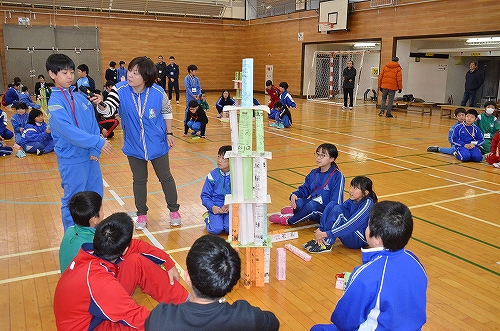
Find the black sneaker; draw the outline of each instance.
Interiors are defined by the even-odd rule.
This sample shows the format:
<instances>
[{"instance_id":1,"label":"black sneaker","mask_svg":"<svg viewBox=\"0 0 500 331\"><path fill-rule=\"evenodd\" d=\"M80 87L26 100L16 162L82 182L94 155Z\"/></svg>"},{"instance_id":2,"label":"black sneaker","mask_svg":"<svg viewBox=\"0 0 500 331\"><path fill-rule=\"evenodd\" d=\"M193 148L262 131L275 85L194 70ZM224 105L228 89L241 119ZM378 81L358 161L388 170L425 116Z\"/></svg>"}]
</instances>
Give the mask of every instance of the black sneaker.
<instances>
[{"instance_id":1,"label":"black sneaker","mask_svg":"<svg viewBox=\"0 0 500 331\"><path fill-rule=\"evenodd\" d=\"M307 248L311 246L317 242L315 241L317 240L313 239L309 241L304 244L303 245L303 249L304 247L307 251Z\"/></svg>"},{"instance_id":2,"label":"black sneaker","mask_svg":"<svg viewBox=\"0 0 500 331\"><path fill-rule=\"evenodd\" d=\"M311 253L320 253L329 252L331 251L333 246L332 244L328 244L324 245L322 244L320 245L316 243L314 243L314 244L308 247L307 251Z\"/></svg>"},{"instance_id":3,"label":"black sneaker","mask_svg":"<svg viewBox=\"0 0 500 331\"><path fill-rule=\"evenodd\" d=\"M379 112L378 116L383 116L384 115L384 111L380 111L382 112Z\"/></svg>"},{"instance_id":4,"label":"black sneaker","mask_svg":"<svg viewBox=\"0 0 500 331\"><path fill-rule=\"evenodd\" d=\"M439 152L439 147L437 146L430 146L427 148L427 152L435 152L435 153Z\"/></svg>"},{"instance_id":5,"label":"black sneaker","mask_svg":"<svg viewBox=\"0 0 500 331\"><path fill-rule=\"evenodd\" d=\"M388 118L392 118L395 117L391 114L389 113L385 116Z\"/></svg>"},{"instance_id":6,"label":"black sneaker","mask_svg":"<svg viewBox=\"0 0 500 331\"><path fill-rule=\"evenodd\" d=\"M35 153L39 156L45 154L45 151L42 149L37 149L37 153Z\"/></svg>"}]
</instances>

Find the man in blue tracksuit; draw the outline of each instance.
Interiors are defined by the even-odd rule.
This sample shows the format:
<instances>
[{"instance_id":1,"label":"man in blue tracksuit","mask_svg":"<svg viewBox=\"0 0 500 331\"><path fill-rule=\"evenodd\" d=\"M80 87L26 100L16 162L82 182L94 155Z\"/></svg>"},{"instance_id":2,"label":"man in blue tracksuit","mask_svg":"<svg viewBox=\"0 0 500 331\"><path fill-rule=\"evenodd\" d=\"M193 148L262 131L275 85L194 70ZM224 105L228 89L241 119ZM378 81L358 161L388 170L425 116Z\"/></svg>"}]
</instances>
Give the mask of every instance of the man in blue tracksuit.
<instances>
[{"instance_id":1,"label":"man in blue tracksuit","mask_svg":"<svg viewBox=\"0 0 500 331\"><path fill-rule=\"evenodd\" d=\"M370 213L369 225L366 231L366 238L371 248L362 250L363 265L355 268L349 279L347 288L342 298L338 301L331 318L332 324L319 324L312 327L311 331L363 330L384 331L419 331L426 322L426 291L428 282L426 273L423 266L415 255L404 248L411 237L413 226L412 216L408 207L399 202L389 201L384 201L374 205Z\"/></svg>"},{"instance_id":2,"label":"man in blue tracksuit","mask_svg":"<svg viewBox=\"0 0 500 331\"><path fill-rule=\"evenodd\" d=\"M189 110L189 102L192 100L196 100L199 104L199 96L201 93L201 85L199 80L196 75L197 69L198 69L196 65L190 64L187 69L189 74L184 78L184 83L186 94L186 101L185 116L184 123L187 123L187 117Z\"/></svg>"},{"instance_id":3,"label":"man in blue tracksuit","mask_svg":"<svg viewBox=\"0 0 500 331\"><path fill-rule=\"evenodd\" d=\"M61 185L64 191L61 201L62 221L65 230L74 224L68 208L69 201L74 194L81 191L94 191L103 197L103 186L101 170L98 162L102 151L109 153L113 152L109 142L100 137L99 127L95 118L93 105L89 102L84 94L75 92L73 84L75 66L73 61L67 56L63 54L51 54L46 61L46 68L50 77L54 80L55 85L48 103L48 119L55 146L54 150L57 156L58 166L61 178Z\"/></svg>"},{"instance_id":4,"label":"man in blue tracksuit","mask_svg":"<svg viewBox=\"0 0 500 331\"><path fill-rule=\"evenodd\" d=\"M202 205L208 209L208 215L205 220L207 231L211 234L217 235L223 232L229 233L229 206L224 204L225 200L225 195L231 193L229 163L229 158L224 158L226 151L231 151L232 147L229 145L221 146L218 152L217 167L207 175L201 194Z\"/></svg>"}]
</instances>

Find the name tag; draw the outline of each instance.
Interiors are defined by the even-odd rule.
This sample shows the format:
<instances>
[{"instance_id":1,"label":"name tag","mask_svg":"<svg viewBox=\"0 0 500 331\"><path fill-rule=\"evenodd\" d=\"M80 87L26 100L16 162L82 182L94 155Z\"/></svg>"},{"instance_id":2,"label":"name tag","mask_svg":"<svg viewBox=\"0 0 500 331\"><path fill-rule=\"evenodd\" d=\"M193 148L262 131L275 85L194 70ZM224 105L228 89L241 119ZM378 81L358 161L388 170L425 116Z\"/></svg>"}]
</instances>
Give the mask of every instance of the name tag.
<instances>
[{"instance_id":1,"label":"name tag","mask_svg":"<svg viewBox=\"0 0 500 331\"><path fill-rule=\"evenodd\" d=\"M159 70L159 74L163 73L162 72L162 70Z\"/></svg>"},{"instance_id":2,"label":"name tag","mask_svg":"<svg viewBox=\"0 0 500 331\"><path fill-rule=\"evenodd\" d=\"M477 141L471 141L472 146L473 145L477 145Z\"/></svg>"},{"instance_id":3,"label":"name tag","mask_svg":"<svg viewBox=\"0 0 500 331\"><path fill-rule=\"evenodd\" d=\"M174 72L170 72L171 75L174 75Z\"/></svg>"},{"instance_id":4,"label":"name tag","mask_svg":"<svg viewBox=\"0 0 500 331\"><path fill-rule=\"evenodd\" d=\"M197 89L196 88L192 88L192 93L196 93L197 91Z\"/></svg>"},{"instance_id":5,"label":"name tag","mask_svg":"<svg viewBox=\"0 0 500 331\"><path fill-rule=\"evenodd\" d=\"M483 136L486 140L487 139L491 138L491 134L489 133L484 133Z\"/></svg>"}]
</instances>

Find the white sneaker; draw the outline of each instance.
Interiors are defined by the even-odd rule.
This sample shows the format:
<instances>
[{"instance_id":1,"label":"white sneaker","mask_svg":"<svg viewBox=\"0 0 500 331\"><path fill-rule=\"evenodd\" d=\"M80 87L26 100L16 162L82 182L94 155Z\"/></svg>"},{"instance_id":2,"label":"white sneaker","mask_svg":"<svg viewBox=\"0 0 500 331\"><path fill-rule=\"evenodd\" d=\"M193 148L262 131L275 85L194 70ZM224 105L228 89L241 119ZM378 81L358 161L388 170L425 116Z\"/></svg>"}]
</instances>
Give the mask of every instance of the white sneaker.
<instances>
[{"instance_id":1,"label":"white sneaker","mask_svg":"<svg viewBox=\"0 0 500 331\"><path fill-rule=\"evenodd\" d=\"M491 164L494 166L492 167L499 168L500 168L500 162L499 163L495 163Z\"/></svg>"},{"instance_id":2,"label":"white sneaker","mask_svg":"<svg viewBox=\"0 0 500 331\"><path fill-rule=\"evenodd\" d=\"M349 110L352 110L353 108L354 107L349 107Z\"/></svg>"},{"instance_id":3,"label":"white sneaker","mask_svg":"<svg viewBox=\"0 0 500 331\"><path fill-rule=\"evenodd\" d=\"M171 226L180 226L181 224L181 216L179 212L177 211L170 213L170 220Z\"/></svg>"},{"instance_id":4,"label":"white sneaker","mask_svg":"<svg viewBox=\"0 0 500 331\"><path fill-rule=\"evenodd\" d=\"M347 108L346 106L342 106L342 108L343 110Z\"/></svg>"}]
</instances>

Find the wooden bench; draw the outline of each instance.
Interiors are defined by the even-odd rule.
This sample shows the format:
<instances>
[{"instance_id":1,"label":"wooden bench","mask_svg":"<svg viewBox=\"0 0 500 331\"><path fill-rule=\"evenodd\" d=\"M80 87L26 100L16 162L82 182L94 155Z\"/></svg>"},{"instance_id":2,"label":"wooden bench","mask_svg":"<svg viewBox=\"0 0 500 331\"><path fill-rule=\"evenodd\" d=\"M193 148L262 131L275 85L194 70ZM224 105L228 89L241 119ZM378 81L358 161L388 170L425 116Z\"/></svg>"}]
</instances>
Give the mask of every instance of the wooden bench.
<instances>
[{"instance_id":1,"label":"wooden bench","mask_svg":"<svg viewBox=\"0 0 500 331\"><path fill-rule=\"evenodd\" d=\"M398 109L400 104L401 105L405 105L408 107L421 107L421 110L420 110L422 117L425 113L429 113L429 115L432 115L433 107L437 105L436 103L430 102L417 102L399 101L395 101L396 107L396 109ZM428 108L428 111L425 110Z\"/></svg>"},{"instance_id":2,"label":"wooden bench","mask_svg":"<svg viewBox=\"0 0 500 331\"><path fill-rule=\"evenodd\" d=\"M460 108L464 108L466 111L470 109L474 109L480 114L484 112L484 108L475 107L471 107L455 105L443 104L436 105L441 108L441 117L446 116L448 116L450 119L454 113L455 109ZM498 118L500 114L500 110L498 108L494 110L494 115Z\"/></svg>"}]
</instances>

